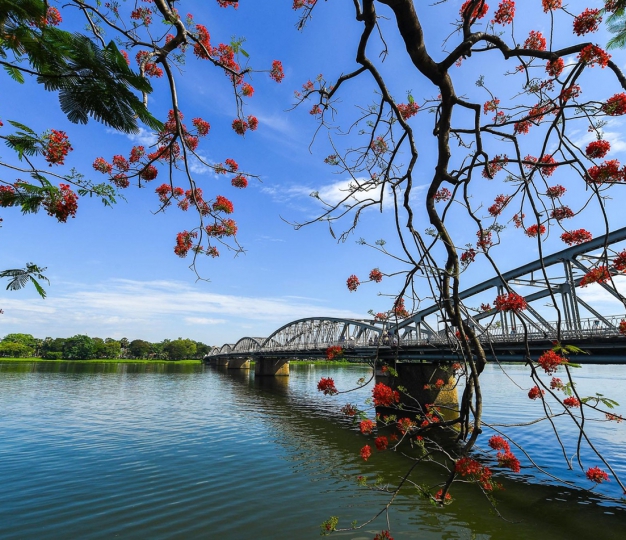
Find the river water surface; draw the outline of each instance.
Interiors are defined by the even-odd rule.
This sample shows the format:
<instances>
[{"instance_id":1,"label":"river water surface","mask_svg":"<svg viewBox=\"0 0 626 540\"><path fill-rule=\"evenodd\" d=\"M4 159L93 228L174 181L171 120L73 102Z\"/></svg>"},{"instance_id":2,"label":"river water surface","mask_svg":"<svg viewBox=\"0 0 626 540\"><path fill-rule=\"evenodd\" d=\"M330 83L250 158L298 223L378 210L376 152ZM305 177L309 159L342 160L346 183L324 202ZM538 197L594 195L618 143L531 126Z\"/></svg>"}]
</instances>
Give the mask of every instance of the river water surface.
<instances>
[{"instance_id":1,"label":"river water surface","mask_svg":"<svg viewBox=\"0 0 626 540\"><path fill-rule=\"evenodd\" d=\"M359 456L359 449L369 441L338 411L342 403L362 401L369 396L369 389L330 398L316 392L318 378L331 375L339 388L347 388L369 372L365 367L291 366L291 377L255 379L253 373L191 365L40 363L0 364L0 539L287 539L294 540L319 538L319 524L331 516L339 516L339 527L364 522L385 504L389 495L359 487L354 479L359 475L395 483L411 464L405 456L376 452L366 464ZM498 517L475 485L454 486L455 503L445 508L434 507L410 488L398 496L389 514L394 539L451 539L626 538L626 507L615 479L591 492L578 491L538 476L525 466L515 480L501 476L505 490L497 494L497 509L505 519ZM508 366L509 378L491 365L484 374L487 420L496 423L511 419L522 422L538 417L541 405L525 397L530 383L524 366ZM538 463L568 480L584 478L581 472L567 470L547 422L511 431ZM578 370L580 394L599 392L618 401L626 401L626 366L587 366ZM601 450L616 464L617 471L626 477L625 453L626 423L593 423L589 429ZM387 526L383 517L362 529L333 535L340 538L369 539ZM414 481L434 487L443 477L435 466L419 468ZM563 438L569 458L575 449L575 433L564 426ZM583 453L585 467L601 464L587 453Z\"/></svg>"}]
</instances>

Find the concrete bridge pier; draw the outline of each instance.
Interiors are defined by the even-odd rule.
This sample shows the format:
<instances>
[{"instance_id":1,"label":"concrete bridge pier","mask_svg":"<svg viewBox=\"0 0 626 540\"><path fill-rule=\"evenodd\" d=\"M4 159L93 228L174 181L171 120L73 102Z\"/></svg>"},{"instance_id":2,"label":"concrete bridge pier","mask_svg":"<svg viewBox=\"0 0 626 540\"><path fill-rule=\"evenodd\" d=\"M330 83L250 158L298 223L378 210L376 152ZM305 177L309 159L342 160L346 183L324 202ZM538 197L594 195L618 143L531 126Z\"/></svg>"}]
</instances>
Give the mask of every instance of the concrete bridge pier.
<instances>
[{"instance_id":1,"label":"concrete bridge pier","mask_svg":"<svg viewBox=\"0 0 626 540\"><path fill-rule=\"evenodd\" d=\"M228 367L229 363L229 359L227 358L219 357L214 360L213 364L217 367Z\"/></svg>"},{"instance_id":2,"label":"concrete bridge pier","mask_svg":"<svg viewBox=\"0 0 626 540\"><path fill-rule=\"evenodd\" d=\"M231 358L228 362L228 369L241 369L245 370L250 369L250 358Z\"/></svg>"},{"instance_id":3,"label":"concrete bridge pier","mask_svg":"<svg viewBox=\"0 0 626 540\"><path fill-rule=\"evenodd\" d=\"M277 358L273 358L257 357L255 360L255 376L289 376L289 362L287 359Z\"/></svg>"},{"instance_id":4,"label":"concrete bridge pier","mask_svg":"<svg viewBox=\"0 0 626 540\"><path fill-rule=\"evenodd\" d=\"M400 392L402 405L411 409L416 409L415 399L423 407L428 404L441 407L440 412L445 419L457 418L459 407L458 393L456 386L456 380L452 373L435 364L427 363L402 363L395 366L399 377L393 377L386 372L384 373L378 369L376 373L376 383L381 382L395 389L400 386L404 387L410 398ZM384 408L377 408L377 412L384 414L404 415L401 411ZM436 384L439 380L445 383L437 389Z\"/></svg>"}]
</instances>

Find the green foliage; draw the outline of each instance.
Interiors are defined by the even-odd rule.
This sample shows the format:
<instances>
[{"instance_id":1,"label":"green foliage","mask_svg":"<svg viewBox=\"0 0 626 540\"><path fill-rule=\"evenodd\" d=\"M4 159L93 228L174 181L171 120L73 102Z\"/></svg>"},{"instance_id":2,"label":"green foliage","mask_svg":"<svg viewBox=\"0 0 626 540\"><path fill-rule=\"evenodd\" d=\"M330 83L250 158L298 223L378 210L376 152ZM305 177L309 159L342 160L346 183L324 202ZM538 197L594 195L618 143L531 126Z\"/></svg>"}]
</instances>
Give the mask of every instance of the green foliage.
<instances>
[{"instance_id":1,"label":"green foliage","mask_svg":"<svg viewBox=\"0 0 626 540\"><path fill-rule=\"evenodd\" d=\"M3 344L4 343L12 342L10 343L18 343L34 349L38 347L40 340L35 338L30 334L16 333L12 333L7 335L1 340Z\"/></svg>"},{"instance_id":2,"label":"green foliage","mask_svg":"<svg viewBox=\"0 0 626 540\"><path fill-rule=\"evenodd\" d=\"M152 345L148 342L143 340L138 339L131 342L128 347L128 351L132 357L141 359L146 358L150 355L153 351Z\"/></svg>"},{"instance_id":3,"label":"green foliage","mask_svg":"<svg viewBox=\"0 0 626 540\"><path fill-rule=\"evenodd\" d=\"M626 45L626 0L615 0L616 9L614 11L606 20L607 27L610 32L615 35L607 44L608 49L624 48Z\"/></svg>"},{"instance_id":4,"label":"green foliage","mask_svg":"<svg viewBox=\"0 0 626 540\"><path fill-rule=\"evenodd\" d=\"M43 0L0 0L0 35L11 36L11 39L0 39L0 61L9 75L18 83L24 82L23 73L35 75L38 83L42 84L46 90L58 92L61 109L72 123L86 123L90 117L117 130L127 133L138 132L137 119L156 131L162 129L162 123L152 116L140 98L133 91L149 93L153 90L147 79L132 71L113 41L102 47L85 35L72 33L47 25L32 24L44 18L49 4ZM26 62L30 65L31 70L24 67Z\"/></svg>"},{"instance_id":5,"label":"green foliage","mask_svg":"<svg viewBox=\"0 0 626 540\"><path fill-rule=\"evenodd\" d=\"M5 290L17 290L21 289L30 281L42 298L46 298L46 293L37 280L45 280L49 285L49 280L42 274L47 268L42 268L32 263L27 263L26 268L24 269L11 269L0 272L0 278L11 278L11 279Z\"/></svg>"},{"instance_id":6,"label":"green foliage","mask_svg":"<svg viewBox=\"0 0 626 540\"><path fill-rule=\"evenodd\" d=\"M81 359L81 360L94 358L95 344L93 339L85 335L77 335L70 338L66 339L63 348L63 357L70 360Z\"/></svg>"},{"instance_id":7,"label":"green foliage","mask_svg":"<svg viewBox=\"0 0 626 540\"><path fill-rule=\"evenodd\" d=\"M325 536L330 534L335 530L339 520L337 516L331 516L328 520L324 521L320 526L321 531L321 535Z\"/></svg>"},{"instance_id":8,"label":"green foliage","mask_svg":"<svg viewBox=\"0 0 626 540\"><path fill-rule=\"evenodd\" d=\"M22 343L13 342L9 341L4 341L0 343L0 356L13 357L17 358L24 357L28 357L33 355L34 349Z\"/></svg>"},{"instance_id":9,"label":"green foliage","mask_svg":"<svg viewBox=\"0 0 626 540\"><path fill-rule=\"evenodd\" d=\"M63 358L63 354L62 352L48 351L42 355L42 358L48 360L62 360Z\"/></svg>"},{"instance_id":10,"label":"green foliage","mask_svg":"<svg viewBox=\"0 0 626 540\"><path fill-rule=\"evenodd\" d=\"M179 339L167 343L164 347L164 351L168 356L170 360L176 360L192 358L196 355L196 343L189 339Z\"/></svg>"}]
</instances>

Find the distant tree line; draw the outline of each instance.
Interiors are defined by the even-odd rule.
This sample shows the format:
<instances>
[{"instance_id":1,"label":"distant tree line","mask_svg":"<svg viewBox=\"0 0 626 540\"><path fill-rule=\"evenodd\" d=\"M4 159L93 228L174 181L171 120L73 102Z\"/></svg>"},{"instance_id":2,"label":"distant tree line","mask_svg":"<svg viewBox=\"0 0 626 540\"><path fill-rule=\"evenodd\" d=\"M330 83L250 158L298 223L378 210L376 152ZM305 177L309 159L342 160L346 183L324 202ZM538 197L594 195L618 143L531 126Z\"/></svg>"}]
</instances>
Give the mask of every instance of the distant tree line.
<instances>
[{"instance_id":1,"label":"distant tree line","mask_svg":"<svg viewBox=\"0 0 626 540\"><path fill-rule=\"evenodd\" d=\"M47 337L43 339L36 338L29 334L13 333L5 336L0 342L0 357L37 357L53 360L63 359L72 360L105 359L159 359L166 360L201 359L211 350L211 346L188 339L179 338L174 340L166 339L158 343L153 343L139 339L130 341L126 338L121 339L90 337L86 335L77 335L67 338L55 338Z\"/></svg>"}]
</instances>

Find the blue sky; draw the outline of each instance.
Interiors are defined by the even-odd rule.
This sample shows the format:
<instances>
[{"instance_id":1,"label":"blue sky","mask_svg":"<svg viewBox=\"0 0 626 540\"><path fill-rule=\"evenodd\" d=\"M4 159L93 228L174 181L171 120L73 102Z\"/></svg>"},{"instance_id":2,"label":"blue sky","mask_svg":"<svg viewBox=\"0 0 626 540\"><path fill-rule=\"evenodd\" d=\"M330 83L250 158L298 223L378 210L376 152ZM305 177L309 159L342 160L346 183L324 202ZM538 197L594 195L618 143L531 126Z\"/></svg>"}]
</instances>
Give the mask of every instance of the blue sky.
<instances>
[{"instance_id":1,"label":"blue sky","mask_svg":"<svg viewBox=\"0 0 626 540\"><path fill-rule=\"evenodd\" d=\"M2 209L3 226L0 232L0 268L21 267L29 261L48 267L48 298L42 301L31 289L14 292L0 291L0 336L13 332L27 332L39 337L77 334L156 341L166 338L188 337L218 346L246 335L264 337L286 322L308 316L366 317L368 310L387 311L400 281L391 279L361 287L357 293L349 293L344 280L353 273L364 279L373 267L389 273L399 268L396 262L355 242L360 236L371 242L382 237L395 247L391 209L366 212L358 231L339 245L323 223L296 230L287 223L312 219L321 207L309 194L314 190L336 202L349 179L334 175L323 159L332 152L325 132L320 132L311 146L316 124L307 107L291 111L295 90L321 72L329 80L353 69L360 24L354 21L351 1L322 2L304 32L295 30L297 16L287 1L257 2L242 0L238 11L219 9L214 1L183 2L180 11L190 12L210 30L212 43L229 42L232 36L245 36L252 67L268 69L275 58L283 61L286 79L278 86L263 73L253 74L254 96L247 101L246 113L259 117L259 130L242 138L229 129L236 110L225 75L190 56L178 77L181 109L189 119L200 115L211 123L211 134L201 142L199 153L214 163L232 157L246 170L260 175L262 182L252 181L247 190L234 190L226 179L196 166L196 179L206 194L223 194L233 201L240 240L247 253L234 257L222 248L220 259L203 259L198 270L210 281L198 281L187 265L192 261L174 256L175 233L194 226L194 216L174 209L154 216L158 203L153 191L160 179L141 190L131 187L123 193L126 199L110 209L93 200L82 200L77 217L62 225L43 213L23 217L14 209ZM149 132L127 138L92 121L86 126L71 125L59 110L57 97L31 82L19 86L0 74L4 96L0 106L0 120L18 120L38 131L53 128L66 130L74 147L66 163L99 181L91 166L95 157L127 154L133 144L150 142ZM520 81L499 76L507 67L493 53L485 58L476 55L451 72L458 92L481 103L489 98L474 83L480 74L502 100L514 97ZM382 67L393 95L402 102L409 90L419 103L438 92L425 84L407 62L404 46L393 32L385 33L390 53ZM510 227L503 234L503 243L494 253L505 271L536 258L537 245ZM462 2L453 0L437 7L423 8L428 44L438 47L454 28L446 21L455 19ZM356 113L356 105L368 105L374 98L366 79L347 86L340 97L338 122L347 127ZM425 135L420 142L422 175L414 195L416 208L423 202L423 188L431 175L433 150L428 135L432 130L432 115L425 113L411 121ZM549 33L550 18L542 13L540 0L518 3L516 30L523 40L531 28ZM621 90L610 74L595 67L580 81L585 91L606 98ZM623 122L617 117L604 128L614 147L609 157L624 160ZM154 81L155 91L150 98L150 108L161 118L170 109L164 81ZM571 19L558 18L554 46L584 40L571 34ZM495 182L477 183L473 196L489 202L505 188ZM613 199L607 202L615 227L626 225L617 190L613 190ZM571 228L585 227L600 235L597 209L591 208L587 216L571 224ZM486 266L477 264L466 273L466 287L492 276ZM473 232L461 218L451 229L471 242ZM609 314L621 310L590 287L585 294L605 303ZM564 248L555 231L545 244L548 252ZM622 68L626 63L624 51L612 51L614 61ZM568 8L575 15L589 5L597 5L575 1ZM603 45L609 37L601 29L590 39ZM579 141L591 140L591 135L575 129L572 136ZM583 204L584 194L571 192L571 205ZM379 43L374 42L369 55L377 59ZM345 136L342 144L356 144L353 136ZM0 150L0 158L10 159L9 150ZM418 215L418 224L425 229L427 220ZM568 180L565 172L557 180L565 185Z\"/></svg>"}]
</instances>

